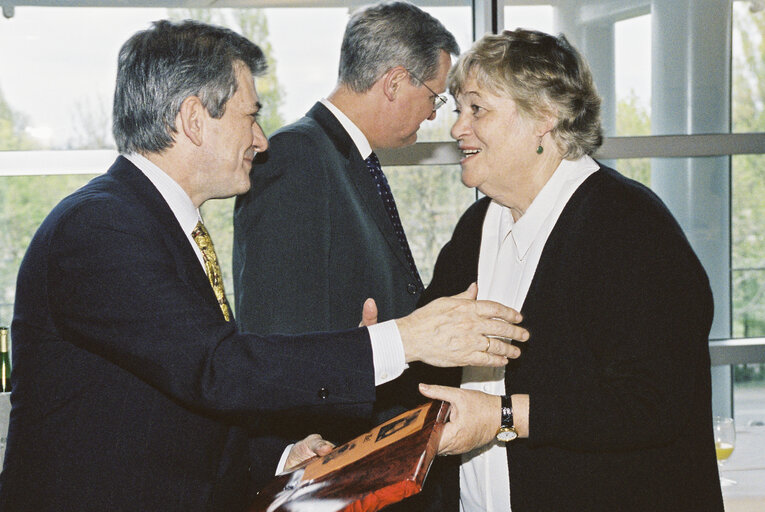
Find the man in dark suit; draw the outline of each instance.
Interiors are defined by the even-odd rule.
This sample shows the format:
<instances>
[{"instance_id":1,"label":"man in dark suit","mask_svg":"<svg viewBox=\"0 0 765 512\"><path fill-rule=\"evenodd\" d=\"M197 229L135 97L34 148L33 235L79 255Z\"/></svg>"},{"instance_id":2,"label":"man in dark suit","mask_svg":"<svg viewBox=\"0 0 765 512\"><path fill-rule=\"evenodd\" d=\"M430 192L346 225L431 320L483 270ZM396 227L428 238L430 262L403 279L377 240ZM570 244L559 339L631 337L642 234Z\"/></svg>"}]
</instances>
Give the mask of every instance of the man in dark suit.
<instances>
[{"instance_id":1,"label":"man in dark suit","mask_svg":"<svg viewBox=\"0 0 765 512\"><path fill-rule=\"evenodd\" d=\"M252 76L265 70L265 59L258 46L229 30L189 21L176 24L162 21L132 37L120 51L114 107L114 133L121 155L107 172L61 202L45 220L31 242L19 272L13 326L14 387L7 449L0 481L0 510L163 511L243 510L251 493L248 469L266 466L274 472L277 460L248 452L247 439L265 412L297 408L305 412L330 407L344 414L368 414L377 385L398 376L410 361L424 360L436 364L503 364L518 352L507 344L488 343L483 333L525 338L517 313L495 303L467 300L475 290L391 322L333 333L264 337L237 331L223 291L217 259L197 209L206 200L244 192L250 187L249 172L255 153L266 149L268 143L256 121L259 104ZM287 466L330 448L315 435L297 443L287 455ZM434 332L445 323L444 335Z\"/></svg>"},{"instance_id":2,"label":"man in dark suit","mask_svg":"<svg viewBox=\"0 0 765 512\"><path fill-rule=\"evenodd\" d=\"M398 216L385 208L395 204L379 167L372 173L366 160L376 149L401 147L415 142L421 122L435 119L452 57L460 52L454 37L439 21L408 2L381 3L355 12L347 25L341 49L338 85L327 98L317 102L305 117L281 129L270 138L270 151L258 157L251 174L252 189L238 198L235 206L233 263L237 316L241 328L261 334L343 329L359 324L358 305L368 298L375 299L380 322L413 312L423 287ZM343 441L393 413L383 414L366 422L332 421L322 423L322 432L335 441ZM384 410L397 401L397 391L388 386L378 391L378 409ZM282 431L290 425L305 429L305 425L281 417L272 429Z\"/></svg>"},{"instance_id":3,"label":"man in dark suit","mask_svg":"<svg viewBox=\"0 0 765 512\"><path fill-rule=\"evenodd\" d=\"M375 180L364 160L376 149L401 147L415 142L421 122L434 119L451 61L450 56L460 53L456 41L440 22L411 4L398 2L373 6L356 12L349 21L342 43L338 86L327 98L317 102L304 118L277 131L269 140L271 150L258 157L251 174L252 189L237 198L234 219L234 281L238 321L242 328L263 334L349 328L359 324L358 305L371 296L375 299L381 321L411 313L423 288L403 231L398 237ZM300 277L285 281L284 276Z\"/></svg>"}]
</instances>

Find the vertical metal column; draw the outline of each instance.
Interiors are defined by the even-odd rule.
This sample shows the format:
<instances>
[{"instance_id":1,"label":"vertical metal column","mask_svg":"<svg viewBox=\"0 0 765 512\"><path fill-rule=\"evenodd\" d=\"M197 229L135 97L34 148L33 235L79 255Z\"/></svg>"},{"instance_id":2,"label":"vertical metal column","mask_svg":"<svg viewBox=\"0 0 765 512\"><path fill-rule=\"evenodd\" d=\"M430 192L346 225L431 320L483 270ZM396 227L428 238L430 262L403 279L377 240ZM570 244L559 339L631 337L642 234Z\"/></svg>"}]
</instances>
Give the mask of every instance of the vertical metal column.
<instances>
[{"instance_id":1,"label":"vertical metal column","mask_svg":"<svg viewBox=\"0 0 765 512\"><path fill-rule=\"evenodd\" d=\"M731 0L652 0L652 133L658 135L677 134L729 133L730 124ZM712 158L656 159L652 161L651 186L667 204L680 223L709 275L715 301L715 314L711 338L728 338L731 332L730 303L730 221L731 213L729 156ZM716 415L732 414L732 388L730 367L713 367L713 409Z\"/></svg>"},{"instance_id":2,"label":"vertical metal column","mask_svg":"<svg viewBox=\"0 0 765 512\"><path fill-rule=\"evenodd\" d=\"M613 20L607 17L596 17L583 21L578 3L569 1L560 3L554 11L554 30L564 34L567 38L582 54L589 64L599 93L603 100L601 110L603 130L605 136L616 136L616 99L615 76L615 33Z\"/></svg>"},{"instance_id":3,"label":"vertical metal column","mask_svg":"<svg viewBox=\"0 0 765 512\"><path fill-rule=\"evenodd\" d=\"M487 34L498 33L502 31L504 27L503 13L504 5L504 0L473 0L473 40L475 41Z\"/></svg>"}]
</instances>

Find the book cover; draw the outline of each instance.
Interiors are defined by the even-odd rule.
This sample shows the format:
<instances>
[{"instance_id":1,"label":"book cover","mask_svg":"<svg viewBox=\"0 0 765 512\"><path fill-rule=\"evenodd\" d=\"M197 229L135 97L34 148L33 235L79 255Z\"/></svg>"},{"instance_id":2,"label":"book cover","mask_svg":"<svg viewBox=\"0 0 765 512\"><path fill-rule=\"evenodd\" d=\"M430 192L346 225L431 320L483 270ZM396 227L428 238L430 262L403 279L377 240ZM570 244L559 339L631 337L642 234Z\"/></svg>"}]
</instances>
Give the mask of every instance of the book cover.
<instances>
[{"instance_id":1,"label":"book cover","mask_svg":"<svg viewBox=\"0 0 765 512\"><path fill-rule=\"evenodd\" d=\"M431 463L436 455L444 424L448 416L450 404L440 401L430 401L388 421L336 448L327 455L310 459L291 471L276 476L257 496L248 512L373 512L421 491Z\"/></svg>"}]
</instances>

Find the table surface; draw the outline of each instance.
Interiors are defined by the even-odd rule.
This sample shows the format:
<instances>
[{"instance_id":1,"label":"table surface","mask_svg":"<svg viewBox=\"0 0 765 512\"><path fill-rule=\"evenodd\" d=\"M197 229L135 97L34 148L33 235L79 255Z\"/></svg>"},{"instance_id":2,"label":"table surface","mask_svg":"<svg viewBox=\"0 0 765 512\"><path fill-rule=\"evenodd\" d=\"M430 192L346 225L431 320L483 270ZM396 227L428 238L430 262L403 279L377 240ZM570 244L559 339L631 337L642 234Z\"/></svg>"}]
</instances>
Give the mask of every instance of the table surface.
<instances>
[{"instance_id":1,"label":"table surface","mask_svg":"<svg viewBox=\"0 0 765 512\"><path fill-rule=\"evenodd\" d=\"M731 456L722 466L721 475L736 482L734 485L726 486L722 488L726 512L760 512L765 511L765 426L758 426L754 427L737 427L735 449Z\"/></svg>"}]
</instances>

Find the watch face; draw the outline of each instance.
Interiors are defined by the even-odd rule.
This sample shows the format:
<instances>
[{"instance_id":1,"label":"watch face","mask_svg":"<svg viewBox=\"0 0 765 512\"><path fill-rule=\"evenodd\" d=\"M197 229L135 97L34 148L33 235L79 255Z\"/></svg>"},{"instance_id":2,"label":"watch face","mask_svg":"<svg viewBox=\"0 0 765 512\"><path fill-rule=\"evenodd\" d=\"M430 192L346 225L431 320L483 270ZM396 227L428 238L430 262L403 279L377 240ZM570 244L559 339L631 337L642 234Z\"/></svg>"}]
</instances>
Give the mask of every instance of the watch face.
<instances>
[{"instance_id":1,"label":"watch face","mask_svg":"<svg viewBox=\"0 0 765 512\"><path fill-rule=\"evenodd\" d=\"M500 428L496 435L497 440L504 442L508 442L513 440L517 438L518 434L515 430L507 427L502 427L504 428Z\"/></svg>"}]
</instances>

